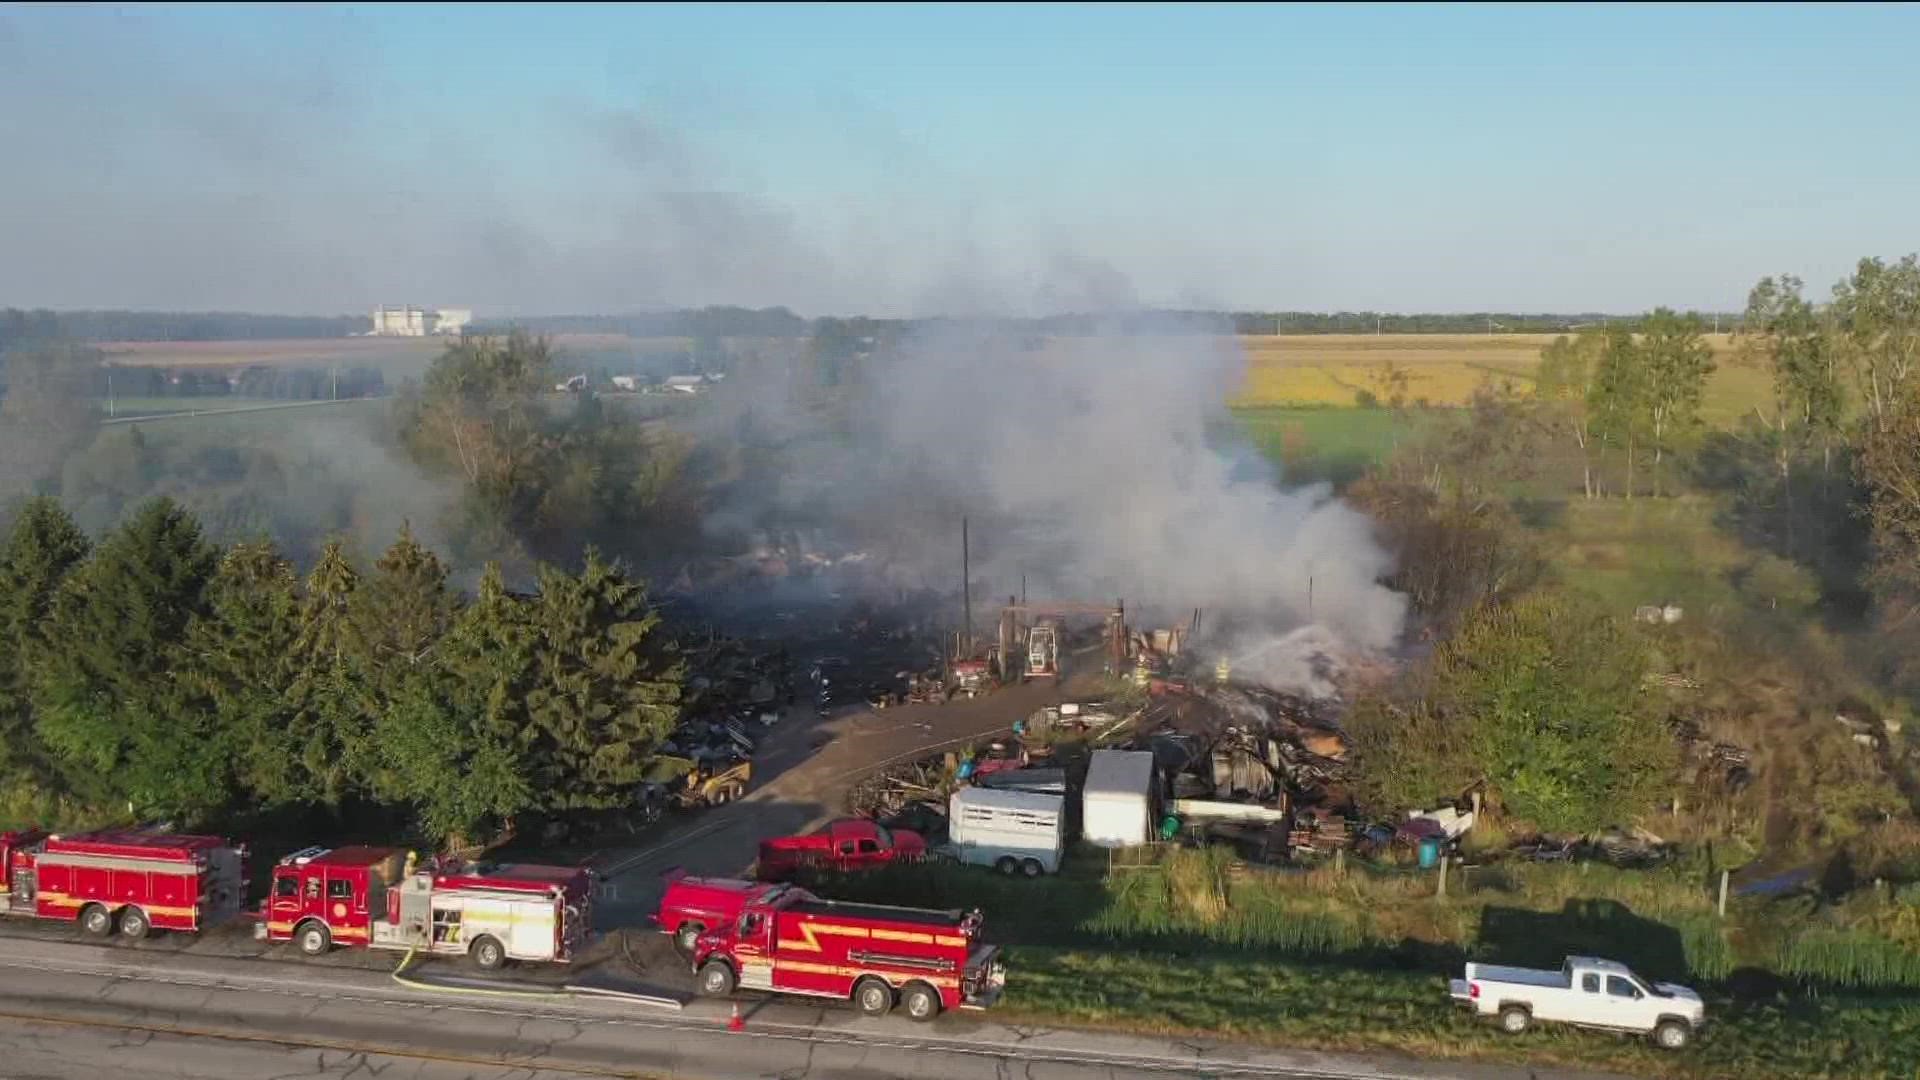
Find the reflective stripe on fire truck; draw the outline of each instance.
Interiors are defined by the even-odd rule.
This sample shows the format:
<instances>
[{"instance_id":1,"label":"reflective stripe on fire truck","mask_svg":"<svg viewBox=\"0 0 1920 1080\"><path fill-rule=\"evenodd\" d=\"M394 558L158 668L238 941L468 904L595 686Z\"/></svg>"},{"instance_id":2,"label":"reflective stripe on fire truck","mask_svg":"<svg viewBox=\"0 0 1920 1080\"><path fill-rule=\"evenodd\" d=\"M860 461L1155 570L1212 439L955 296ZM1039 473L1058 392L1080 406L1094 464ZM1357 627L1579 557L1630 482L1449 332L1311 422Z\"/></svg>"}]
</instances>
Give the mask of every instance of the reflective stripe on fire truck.
<instances>
[{"instance_id":1,"label":"reflective stripe on fire truck","mask_svg":"<svg viewBox=\"0 0 1920 1080\"><path fill-rule=\"evenodd\" d=\"M150 917L171 918L193 918L199 913L195 907L180 907L148 904L136 901L75 898L66 894L41 892L38 896L39 901L49 907L76 908L95 903L111 908L128 906L140 908Z\"/></svg>"},{"instance_id":2,"label":"reflective stripe on fire truck","mask_svg":"<svg viewBox=\"0 0 1920 1080\"><path fill-rule=\"evenodd\" d=\"M907 974L895 973L893 979L888 977L888 973L860 967L793 961L776 961L776 973L786 972L855 978L869 975L887 978L889 982L921 981L937 987L958 989L961 984L959 978L930 976L917 973Z\"/></svg>"},{"instance_id":3,"label":"reflective stripe on fire truck","mask_svg":"<svg viewBox=\"0 0 1920 1080\"><path fill-rule=\"evenodd\" d=\"M783 939L778 942L778 948L818 953L824 950L816 938L822 935L860 938L865 939L870 936L869 928L826 923L800 922L797 927L802 939Z\"/></svg>"},{"instance_id":4,"label":"reflective stripe on fire truck","mask_svg":"<svg viewBox=\"0 0 1920 1080\"><path fill-rule=\"evenodd\" d=\"M964 937L882 929L877 928L870 931L871 940L924 944L935 944L951 947L959 947L967 945L967 939Z\"/></svg>"}]
</instances>

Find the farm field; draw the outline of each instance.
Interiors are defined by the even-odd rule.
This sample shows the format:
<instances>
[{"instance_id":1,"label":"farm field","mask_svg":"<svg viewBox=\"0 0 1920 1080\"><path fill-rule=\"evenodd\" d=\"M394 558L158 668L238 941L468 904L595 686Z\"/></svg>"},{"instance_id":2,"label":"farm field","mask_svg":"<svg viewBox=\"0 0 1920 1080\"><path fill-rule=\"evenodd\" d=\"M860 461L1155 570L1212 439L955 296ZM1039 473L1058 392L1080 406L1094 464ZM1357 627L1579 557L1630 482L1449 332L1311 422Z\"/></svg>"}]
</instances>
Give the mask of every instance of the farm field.
<instances>
[{"instance_id":1,"label":"farm field","mask_svg":"<svg viewBox=\"0 0 1920 1080\"><path fill-rule=\"evenodd\" d=\"M1247 378L1231 402L1236 408L1267 406L1352 406L1364 390L1385 399L1384 375L1390 365L1407 373L1407 399L1438 405L1460 405L1487 379L1511 378L1517 389L1527 389L1541 352L1557 334L1444 335L1345 335L1242 336L1239 340L1247 355ZM1748 412L1770 392L1767 373L1738 363L1730 335L1721 334L1708 336L1719 366L1707 389L1701 417L1710 424L1723 423Z\"/></svg>"},{"instance_id":2,"label":"farm field","mask_svg":"<svg viewBox=\"0 0 1920 1080\"><path fill-rule=\"evenodd\" d=\"M377 368L394 381L419 374L447 347L450 338L355 338L231 341L182 341L106 342L99 346L110 364L130 366L199 367L283 366L298 367L331 366ZM604 357L608 354L634 354L687 348L687 338L635 338L614 334L562 334L552 338L564 361L568 357Z\"/></svg>"}]
</instances>

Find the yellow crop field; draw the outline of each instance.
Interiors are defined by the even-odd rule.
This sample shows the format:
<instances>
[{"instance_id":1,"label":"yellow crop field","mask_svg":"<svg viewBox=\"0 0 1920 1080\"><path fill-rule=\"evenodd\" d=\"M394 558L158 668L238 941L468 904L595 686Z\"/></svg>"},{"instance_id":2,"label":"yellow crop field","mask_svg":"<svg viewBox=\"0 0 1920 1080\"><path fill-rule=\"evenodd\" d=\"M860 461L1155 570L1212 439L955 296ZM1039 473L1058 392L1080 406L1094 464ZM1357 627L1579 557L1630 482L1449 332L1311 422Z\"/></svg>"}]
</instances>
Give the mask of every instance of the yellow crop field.
<instances>
[{"instance_id":1,"label":"yellow crop field","mask_svg":"<svg viewBox=\"0 0 1920 1080\"><path fill-rule=\"evenodd\" d=\"M1363 390L1385 400L1390 369L1404 374L1406 399L1438 405L1462 405L1484 381L1506 379L1523 392L1528 388L1541 351L1557 334L1438 335L1345 335L1243 336L1239 340L1247 356L1247 375L1232 404L1239 407L1299 405L1351 406ZM1742 366L1735 357L1728 334L1708 336L1719 366L1709 385L1702 411L1709 423L1730 420L1764 399L1769 387L1766 372Z\"/></svg>"}]
</instances>

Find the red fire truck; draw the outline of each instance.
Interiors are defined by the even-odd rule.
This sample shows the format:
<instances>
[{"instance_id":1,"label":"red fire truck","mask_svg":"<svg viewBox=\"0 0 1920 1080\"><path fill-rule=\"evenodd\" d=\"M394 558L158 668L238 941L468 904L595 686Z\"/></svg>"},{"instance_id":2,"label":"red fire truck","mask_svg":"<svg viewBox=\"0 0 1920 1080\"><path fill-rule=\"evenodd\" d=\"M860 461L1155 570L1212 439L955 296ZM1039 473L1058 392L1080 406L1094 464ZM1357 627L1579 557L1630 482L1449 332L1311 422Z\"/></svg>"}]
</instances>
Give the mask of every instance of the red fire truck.
<instances>
[{"instance_id":1,"label":"red fire truck","mask_svg":"<svg viewBox=\"0 0 1920 1080\"><path fill-rule=\"evenodd\" d=\"M337 849L311 848L286 857L274 867L271 889L255 937L274 942L294 941L301 952L314 957L340 945L470 956L479 968L496 970L512 959L568 963L588 942L591 920L592 881L589 869L530 865L483 865L447 861L416 869L414 854L400 849L357 846Z\"/></svg>"},{"instance_id":2,"label":"red fire truck","mask_svg":"<svg viewBox=\"0 0 1920 1080\"><path fill-rule=\"evenodd\" d=\"M88 935L105 939L117 929L128 938L142 938L152 929L199 932L239 914L246 894L246 848L214 836L175 835L157 831L119 830L64 836L37 831L0 833L0 863L7 871L0 893L5 913L52 919L75 919Z\"/></svg>"},{"instance_id":3,"label":"red fire truck","mask_svg":"<svg viewBox=\"0 0 1920 1080\"><path fill-rule=\"evenodd\" d=\"M948 1008L984 1009L999 998L1006 976L997 947L982 943L980 912L941 911L826 901L792 885L770 886L739 882L744 898L737 918L697 937L692 960L702 994L727 997L737 988L852 1000L864 1014L884 1016L898 1003L914 1020L929 1021ZM721 883L707 878L699 886L710 891Z\"/></svg>"}]
</instances>

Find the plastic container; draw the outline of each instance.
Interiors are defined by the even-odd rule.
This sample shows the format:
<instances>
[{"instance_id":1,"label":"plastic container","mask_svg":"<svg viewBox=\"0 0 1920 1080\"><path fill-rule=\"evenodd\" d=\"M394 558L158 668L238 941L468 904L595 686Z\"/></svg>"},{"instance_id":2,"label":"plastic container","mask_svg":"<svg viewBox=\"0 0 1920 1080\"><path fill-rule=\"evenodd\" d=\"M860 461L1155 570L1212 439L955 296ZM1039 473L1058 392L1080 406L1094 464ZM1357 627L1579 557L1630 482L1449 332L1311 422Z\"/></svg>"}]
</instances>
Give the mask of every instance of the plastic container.
<instances>
[{"instance_id":1,"label":"plastic container","mask_svg":"<svg viewBox=\"0 0 1920 1080\"><path fill-rule=\"evenodd\" d=\"M1427 837L1421 839L1418 844L1418 864L1421 869L1431 869L1437 866L1440 858L1442 847L1442 841L1437 837Z\"/></svg>"}]
</instances>

